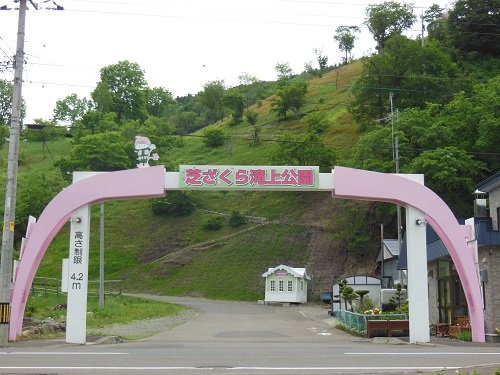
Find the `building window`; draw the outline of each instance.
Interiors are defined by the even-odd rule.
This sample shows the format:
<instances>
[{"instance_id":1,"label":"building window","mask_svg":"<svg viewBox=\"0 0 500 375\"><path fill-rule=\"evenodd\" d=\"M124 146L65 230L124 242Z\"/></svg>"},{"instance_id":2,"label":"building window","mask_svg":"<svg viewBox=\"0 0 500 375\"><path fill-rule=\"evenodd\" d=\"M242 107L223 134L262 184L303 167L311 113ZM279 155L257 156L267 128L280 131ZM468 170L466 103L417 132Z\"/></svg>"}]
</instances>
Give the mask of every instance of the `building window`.
<instances>
[{"instance_id":1,"label":"building window","mask_svg":"<svg viewBox=\"0 0 500 375\"><path fill-rule=\"evenodd\" d=\"M279 280L279 292L283 292L284 290L284 282L283 280Z\"/></svg>"},{"instance_id":2,"label":"building window","mask_svg":"<svg viewBox=\"0 0 500 375\"><path fill-rule=\"evenodd\" d=\"M300 286L301 284L301 291L305 290L304 289L304 283L302 280Z\"/></svg>"},{"instance_id":3,"label":"building window","mask_svg":"<svg viewBox=\"0 0 500 375\"><path fill-rule=\"evenodd\" d=\"M275 280L271 280L270 283L270 291L273 292L275 291Z\"/></svg>"},{"instance_id":4,"label":"building window","mask_svg":"<svg viewBox=\"0 0 500 375\"><path fill-rule=\"evenodd\" d=\"M292 292L293 290L293 283L292 281L288 281L287 286L287 290L288 292Z\"/></svg>"}]
</instances>

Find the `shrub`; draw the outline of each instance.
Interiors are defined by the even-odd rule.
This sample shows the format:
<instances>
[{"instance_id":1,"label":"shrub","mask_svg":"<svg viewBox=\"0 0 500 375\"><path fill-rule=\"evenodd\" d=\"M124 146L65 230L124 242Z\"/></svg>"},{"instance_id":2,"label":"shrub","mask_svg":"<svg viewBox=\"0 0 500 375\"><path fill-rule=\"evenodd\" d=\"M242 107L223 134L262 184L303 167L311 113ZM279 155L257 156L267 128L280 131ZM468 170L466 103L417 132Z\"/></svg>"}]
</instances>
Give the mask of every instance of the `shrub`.
<instances>
[{"instance_id":1,"label":"shrub","mask_svg":"<svg viewBox=\"0 0 500 375\"><path fill-rule=\"evenodd\" d=\"M244 215L240 212L236 210L232 212L230 217L229 218L229 225L233 228L235 228L243 225L246 224L246 219Z\"/></svg>"},{"instance_id":2,"label":"shrub","mask_svg":"<svg viewBox=\"0 0 500 375\"><path fill-rule=\"evenodd\" d=\"M463 330L459 332L458 332L455 337L459 340L464 341L472 341L472 334L471 330Z\"/></svg>"},{"instance_id":3,"label":"shrub","mask_svg":"<svg viewBox=\"0 0 500 375\"><path fill-rule=\"evenodd\" d=\"M306 121L308 125L308 130L317 134L322 134L327 128L330 125L327 118L326 114L322 112L315 112L310 114L306 117Z\"/></svg>"},{"instance_id":4,"label":"shrub","mask_svg":"<svg viewBox=\"0 0 500 375\"><path fill-rule=\"evenodd\" d=\"M222 130L217 128L208 128L210 129L206 129L203 133L205 146L206 145L213 148L221 146L224 144L224 134Z\"/></svg>"},{"instance_id":5,"label":"shrub","mask_svg":"<svg viewBox=\"0 0 500 375\"><path fill-rule=\"evenodd\" d=\"M222 228L223 226L224 221L224 217L220 216L211 216L204 220L203 224L203 228L209 230L218 230Z\"/></svg>"},{"instance_id":6,"label":"shrub","mask_svg":"<svg viewBox=\"0 0 500 375\"><path fill-rule=\"evenodd\" d=\"M186 216L190 214L195 210L195 206L191 199L185 192L179 191L173 191L168 193L166 197L152 200L152 208L153 214L158 215L182 216Z\"/></svg>"}]
</instances>

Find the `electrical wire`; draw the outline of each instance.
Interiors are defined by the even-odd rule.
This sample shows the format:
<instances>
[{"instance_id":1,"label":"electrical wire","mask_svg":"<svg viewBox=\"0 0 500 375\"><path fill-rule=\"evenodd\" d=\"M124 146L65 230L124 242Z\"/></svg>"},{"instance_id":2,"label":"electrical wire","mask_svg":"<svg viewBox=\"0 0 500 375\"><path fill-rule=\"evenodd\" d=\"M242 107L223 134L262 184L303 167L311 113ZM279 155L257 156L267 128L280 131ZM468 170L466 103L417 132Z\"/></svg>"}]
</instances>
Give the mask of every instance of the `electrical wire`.
<instances>
[{"instance_id":1,"label":"electrical wire","mask_svg":"<svg viewBox=\"0 0 500 375\"><path fill-rule=\"evenodd\" d=\"M379 145L376 147L363 145L359 143L355 145L349 144L339 144L328 142L320 142L300 140L282 139L263 138L259 137L260 142L288 143L301 144L306 144L321 145L330 146L334 148L356 148L388 150L392 150L392 146L383 146ZM400 151L404 151L419 152L433 151L435 149L428 149L404 146L405 145L400 145ZM500 157L500 153L490 152L468 151L464 151L465 153L470 155L489 156L496 156ZM252 142L254 138L246 137L233 136L231 137L224 137L225 140L231 139L235 139L243 141L248 141ZM187 134L185 135L179 135L179 137L202 138L206 138L209 137L201 134Z\"/></svg>"}]
</instances>

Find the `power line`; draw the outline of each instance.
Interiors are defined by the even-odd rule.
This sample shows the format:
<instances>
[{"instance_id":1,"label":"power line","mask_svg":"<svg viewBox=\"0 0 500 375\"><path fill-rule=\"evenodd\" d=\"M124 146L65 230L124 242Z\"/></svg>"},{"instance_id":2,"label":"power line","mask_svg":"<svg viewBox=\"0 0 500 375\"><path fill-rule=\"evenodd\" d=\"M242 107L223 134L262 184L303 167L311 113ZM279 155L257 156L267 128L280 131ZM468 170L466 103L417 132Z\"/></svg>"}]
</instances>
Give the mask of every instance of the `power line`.
<instances>
[{"instance_id":1,"label":"power line","mask_svg":"<svg viewBox=\"0 0 500 375\"><path fill-rule=\"evenodd\" d=\"M363 148L369 150L385 150L390 151L394 148L392 145L384 146L383 145L371 146L359 144L339 144L331 142L321 142L292 139L285 139L263 138L259 137L259 141L262 142L287 143L300 144L324 145L336 148ZM399 148L400 151L423 153L429 151L434 151L435 148L431 149L419 148L400 145ZM470 155L489 156L495 156L500 157L500 153L490 152L468 151L463 152ZM230 137L224 137L224 139L229 140L234 139L242 141L247 141L254 142L253 138L245 136L234 136ZM179 137L198 138L206 138L209 137L201 134L186 134L184 135L178 135Z\"/></svg>"}]
</instances>

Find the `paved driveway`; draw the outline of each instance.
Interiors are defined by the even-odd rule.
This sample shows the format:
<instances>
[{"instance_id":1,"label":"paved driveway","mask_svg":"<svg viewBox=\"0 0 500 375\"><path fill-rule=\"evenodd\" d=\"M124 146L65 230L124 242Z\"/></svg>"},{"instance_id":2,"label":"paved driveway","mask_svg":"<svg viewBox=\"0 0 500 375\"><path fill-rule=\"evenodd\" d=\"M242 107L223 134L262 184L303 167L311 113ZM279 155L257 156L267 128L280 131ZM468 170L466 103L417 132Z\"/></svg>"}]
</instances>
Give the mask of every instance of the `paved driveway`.
<instances>
[{"instance_id":1,"label":"paved driveway","mask_svg":"<svg viewBox=\"0 0 500 375\"><path fill-rule=\"evenodd\" d=\"M334 319L328 316L326 307L313 305L281 306L260 305L256 303L212 301L194 298L150 296L148 298L177 303L191 307L197 311L189 320L173 326L158 319L161 333L141 340L109 345L68 345L61 341L39 342L35 341L16 343L9 348L0 350L0 373L35 374L114 374L118 375L137 374L233 374L237 375L286 374L395 374L410 373L431 374L438 370L442 373L454 374L459 367L463 374L470 373L474 367L478 374L493 375L500 366L500 345L445 342L437 342L430 345L409 345L401 341L396 341L399 345L390 344L387 340L376 342L348 334L333 327Z\"/></svg>"}]
</instances>

